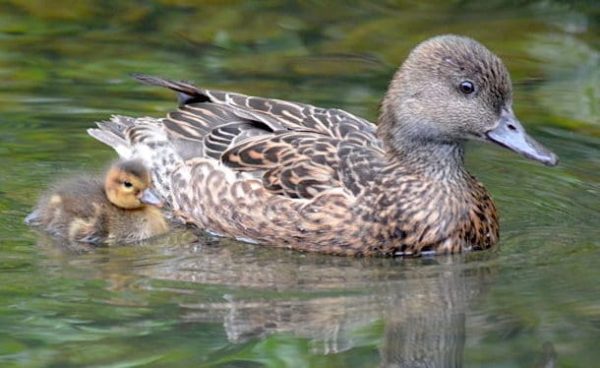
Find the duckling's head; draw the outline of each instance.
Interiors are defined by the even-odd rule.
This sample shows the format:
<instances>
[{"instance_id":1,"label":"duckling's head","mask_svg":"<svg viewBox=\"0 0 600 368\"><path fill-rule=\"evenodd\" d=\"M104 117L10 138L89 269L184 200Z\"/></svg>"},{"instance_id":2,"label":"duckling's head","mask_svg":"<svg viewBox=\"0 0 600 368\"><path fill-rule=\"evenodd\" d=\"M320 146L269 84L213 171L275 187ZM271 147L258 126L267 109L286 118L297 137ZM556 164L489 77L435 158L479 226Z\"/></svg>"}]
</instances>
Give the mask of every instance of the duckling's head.
<instances>
[{"instance_id":1,"label":"duckling's head","mask_svg":"<svg viewBox=\"0 0 600 368\"><path fill-rule=\"evenodd\" d=\"M151 190L151 179L149 171L143 163L139 160L127 160L125 161L120 161L112 165L108 171L105 178L105 191L108 198L111 203L120 208L133 210L142 208L147 205L151 205L159 207L163 204L158 196Z\"/></svg>"},{"instance_id":2,"label":"duckling's head","mask_svg":"<svg viewBox=\"0 0 600 368\"><path fill-rule=\"evenodd\" d=\"M512 85L507 69L501 60L484 46L470 38L451 35L443 35L426 40L414 49L397 72L382 103L379 132L390 150L402 152L407 142L451 144L470 139L486 140L507 148L548 165L555 165L558 161L557 156L530 137L515 116L512 107Z\"/></svg>"}]
</instances>

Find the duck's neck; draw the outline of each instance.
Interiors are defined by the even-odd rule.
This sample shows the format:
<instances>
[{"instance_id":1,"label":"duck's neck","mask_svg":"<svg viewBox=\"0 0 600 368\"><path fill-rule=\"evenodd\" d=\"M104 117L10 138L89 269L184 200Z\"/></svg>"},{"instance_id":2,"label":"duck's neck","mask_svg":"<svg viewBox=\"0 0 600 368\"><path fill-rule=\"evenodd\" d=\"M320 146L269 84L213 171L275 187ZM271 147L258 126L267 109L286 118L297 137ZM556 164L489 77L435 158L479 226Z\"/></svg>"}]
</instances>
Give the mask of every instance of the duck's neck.
<instances>
[{"instance_id":1,"label":"duck's neck","mask_svg":"<svg viewBox=\"0 0 600 368\"><path fill-rule=\"evenodd\" d=\"M386 154L390 168L397 167L411 172L438 180L444 181L449 180L453 181L463 179L466 173L464 166L464 142L460 141L438 141L414 138L409 135L399 139L397 137L393 140L382 137Z\"/></svg>"}]
</instances>

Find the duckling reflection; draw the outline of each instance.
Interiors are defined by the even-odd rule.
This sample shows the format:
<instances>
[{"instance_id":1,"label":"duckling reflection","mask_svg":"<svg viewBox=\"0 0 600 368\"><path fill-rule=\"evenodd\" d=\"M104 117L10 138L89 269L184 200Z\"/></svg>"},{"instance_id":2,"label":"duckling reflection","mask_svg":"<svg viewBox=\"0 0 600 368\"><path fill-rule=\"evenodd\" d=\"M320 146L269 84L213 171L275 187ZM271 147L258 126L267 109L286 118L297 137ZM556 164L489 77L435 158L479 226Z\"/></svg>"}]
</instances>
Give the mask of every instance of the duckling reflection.
<instances>
[{"instance_id":1,"label":"duckling reflection","mask_svg":"<svg viewBox=\"0 0 600 368\"><path fill-rule=\"evenodd\" d=\"M158 207L162 205L161 201L152 190L149 171L140 160L117 161L106 173L104 178L88 177L82 176L69 179L59 184L52 190L42 196L35 209L25 220L27 224L39 227L53 235L74 242L98 244L105 243L109 244L135 242L165 233L169 228L165 219Z\"/></svg>"}]
</instances>

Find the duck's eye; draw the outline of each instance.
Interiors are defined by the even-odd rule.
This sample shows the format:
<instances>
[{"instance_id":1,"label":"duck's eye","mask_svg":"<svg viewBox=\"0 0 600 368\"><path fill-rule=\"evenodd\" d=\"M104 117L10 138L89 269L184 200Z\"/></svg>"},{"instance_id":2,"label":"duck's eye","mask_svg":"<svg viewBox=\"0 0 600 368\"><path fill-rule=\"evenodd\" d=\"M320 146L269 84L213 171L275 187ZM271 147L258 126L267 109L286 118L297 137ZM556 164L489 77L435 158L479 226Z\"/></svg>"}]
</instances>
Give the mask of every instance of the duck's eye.
<instances>
[{"instance_id":1,"label":"duck's eye","mask_svg":"<svg viewBox=\"0 0 600 368\"><path fill-rule=\"evenodd\" d=\"M475 87L473 83L469 81L464 81L459 84L459 89L462 93L466 94L470 94L474 92L475 91Z\"/></svg>"},{"instance_id":2,"label":"duck's eye","mask_svg":"<svg viewBox=\"0 0 600 368\"><path fill-rule=\"evenodd\" d=\"M132 188L133 186L133 184L132 183L128 181L124 181L123 184L124 187L127 188Z\"/></svg>"}]
</instances>

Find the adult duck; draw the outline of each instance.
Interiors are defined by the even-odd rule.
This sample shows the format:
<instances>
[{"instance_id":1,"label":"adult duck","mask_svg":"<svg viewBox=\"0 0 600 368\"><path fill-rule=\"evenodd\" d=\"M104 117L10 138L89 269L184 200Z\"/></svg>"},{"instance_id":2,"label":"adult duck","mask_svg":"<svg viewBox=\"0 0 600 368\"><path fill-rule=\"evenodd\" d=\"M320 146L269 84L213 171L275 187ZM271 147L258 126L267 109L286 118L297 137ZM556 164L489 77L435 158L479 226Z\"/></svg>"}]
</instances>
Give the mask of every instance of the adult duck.
<instances>
[{"instance_id":1,"label":"adult duck","mask_svg":"<svg viewBox=\"0 0 600 368\"><path fill-rule=\"evenodd\" d=\"M140 81L177 91L180 107L163 118L135 118L116 116L88 131L92 136L114 148L125 158L142 158L151 169L156 188L180 218L212 233L261 244L339 255L418 255L426 253L452 253L490 248L499 240L499 224L495 206L487 190L463 166L463 145L470 139L492 142L550 166L557 164L557 157L529 136L513 113L510 77L502 61L485 47L470 38L446 35L427 40L416 47L396 73L383 100L377 125L342 110L321 108L305 104L202 89L191 84L147 76L136 76Z\"/></svg>"}]
</instances>

